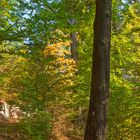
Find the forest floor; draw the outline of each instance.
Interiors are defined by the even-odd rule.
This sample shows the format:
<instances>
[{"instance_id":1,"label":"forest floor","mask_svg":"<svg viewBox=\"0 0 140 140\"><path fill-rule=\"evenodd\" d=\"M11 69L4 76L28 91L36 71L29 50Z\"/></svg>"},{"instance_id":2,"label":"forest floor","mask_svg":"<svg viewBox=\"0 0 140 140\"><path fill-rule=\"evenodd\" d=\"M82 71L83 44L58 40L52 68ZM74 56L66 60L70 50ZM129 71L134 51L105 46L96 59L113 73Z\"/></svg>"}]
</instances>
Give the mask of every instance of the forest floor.
<instances>
[{"instance_id":1,"label":"forest floor","mask_svg":"<svg viewBox=\"0 0 140 140\"><path fill-rule=\"evenodd\" d=\"M69 112L67 109L59 106L60 107L56 106L58 107L53 107L52 111L53 110L54 111L53 114L55 117L54 122L53 120L52 133L52 138L51 136L50 140L83 140L83 138L82 137L75 134L75 131L72 123L70 123L70 121L67 117L67 115ZM20 140L22 139L20 135L20 137L14 136L16 133L13 133L17 131L16 128L16 124L14 125L15 124L11 125L8 125L4 123L3 126L1 123L0 131L1 135L0 133L0 140ZM7 132L7 127L5 126L9 126L9 130ZM11 133L10 131L11 129Z\"/></svg>"},{"instance_id":2,"label":"forest floor","mask_svg":"<svg viewBox=\"0 0 140 140\"><path fill-rule=\"evenodd\" d=\"M67 111L64 109L60 109L59 107L59 110L55 116L57 116L56 120L53 127L53 136L55 137L50 140L83 140L83 138L79 136L72 134L72 131L74 131L72 127L72 124L68 123L68 121L65 115L63 114L67 114Z\"/></svg>"}]
</instances>

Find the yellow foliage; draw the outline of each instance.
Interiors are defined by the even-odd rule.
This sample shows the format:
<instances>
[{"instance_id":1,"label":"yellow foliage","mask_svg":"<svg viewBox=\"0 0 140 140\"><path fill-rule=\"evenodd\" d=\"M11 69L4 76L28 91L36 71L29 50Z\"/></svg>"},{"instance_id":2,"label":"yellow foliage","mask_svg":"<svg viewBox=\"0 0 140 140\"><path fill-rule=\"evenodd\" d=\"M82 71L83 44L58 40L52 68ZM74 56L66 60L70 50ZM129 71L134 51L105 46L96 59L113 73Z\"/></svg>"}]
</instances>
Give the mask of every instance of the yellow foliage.
<instances>
[{"instance_id":1,"label":"yellow foliage","mask_svg":"<svg viewBox=\"0 0 140 140\"><path fill-rule=\"evenodd\" d=\"M67 42L59 42L46 46L46 47L43 53L45 55L43 56L48 56L49 54L49 56L52 55L50 56L57 57L55 56L60 57L64 57L66 55L70 54L70 51L65 49L67 48L65 47L69 47L70 43L70 41L65 41Z\"/></svg>"},{"instance_id":2,"label":"yellow foliage","mask_svg":"<svg viewBox=\"0 0 140 140\"><path fill-rule=\"evenodd\" d=\"M18 57L18 62L25 62L27 60L25 58L21 57L19 59Z\"/></svg>"},{"instance_id":3,"label":"yellow foliage","mask_svg":"<svg viewBox=\"0 0 140 140\"><path fill-rule=\"evenodd\" d=\"M46 47L43 53L46 59L47 58L53 58L52 60L48 62L49 67L48 70L49 72L50 70L50 75L53 75L57 73L61 74L66 77L70 77L74 75L76 70L75 60L74 62L74 60L70 58L70 51L69 47L70 45L70 41L67 41L63 42L59 42L46 46ZM69 83L71 86L72 82L71 79ZM65 80L62 82L67 83Z\"/></svg>"},{"instance_id":4,"label":"yellow foliage","mask_svg":"<svg viewBox=\"0 0 140 140\"><path fill-rule=\"evenodd\" d=\"M21 50L18 52L25 54L27 51L28 50Z\"/></svg>"},{"instance_id":5,"label":"yellow foliage","mask_svg":"<svg viewBox=\"0 0 140 140\"><path fill-rule=\"evenodd\" d=\"M57 57L57 61L61 61L59 62L64 61L64 58L63 57L59 57L58 59Z\"/></svg>"}]
</instances>

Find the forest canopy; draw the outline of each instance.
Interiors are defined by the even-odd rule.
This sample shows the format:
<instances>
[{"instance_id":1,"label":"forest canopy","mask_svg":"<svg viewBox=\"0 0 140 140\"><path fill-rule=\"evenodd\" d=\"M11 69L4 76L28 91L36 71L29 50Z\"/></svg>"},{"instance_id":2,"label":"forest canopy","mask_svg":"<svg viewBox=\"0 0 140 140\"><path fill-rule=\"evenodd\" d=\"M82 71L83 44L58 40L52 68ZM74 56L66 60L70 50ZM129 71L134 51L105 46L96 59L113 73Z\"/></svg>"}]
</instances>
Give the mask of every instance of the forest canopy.
<instances>
[{"instance_id":1,"label":"forest canopy","mask_svg":"<svg viewBox=\"0 0 140 140\"><path fill-rule=\"evenodd\" d=\"M87 123L90 97L93 88L97 88L91 82L94 75L91 70L96 68L92 64L93 60L98 60L100 54L93 53L93 45L95 48L96 33L93 27L94 21L100 20L100 16L96 16L98 8L96 1L92 0L1 0L0 3L0 139L4 140L8 138L14 140L83 140ZM112 0L112 13L110 13L112 19L110 27L111 31L110 38L111 43L110 56L110 67L106 67L110 70L109 104L107 112L107 129L106 140L139 140L140 136L140 111L140 23L140 0ZM102 28L96 29L97 32L103 30ZM103 15L108 16L108 13L103 13ZM103 9L105 9L105 5L102 5ZM105 2L110 1L111 0L104 0ZM97 140L105 140L103 139L94 139Z\"/></svg>"}]
</instances>

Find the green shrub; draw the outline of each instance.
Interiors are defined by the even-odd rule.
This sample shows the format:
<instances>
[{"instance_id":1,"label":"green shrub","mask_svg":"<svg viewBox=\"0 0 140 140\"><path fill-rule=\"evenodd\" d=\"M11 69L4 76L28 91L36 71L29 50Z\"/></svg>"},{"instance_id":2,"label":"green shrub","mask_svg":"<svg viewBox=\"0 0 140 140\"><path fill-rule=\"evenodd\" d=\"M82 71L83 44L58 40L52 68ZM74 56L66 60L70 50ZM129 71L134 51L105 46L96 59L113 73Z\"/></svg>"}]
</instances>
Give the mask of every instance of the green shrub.
<instances>
[{"instance_id":1,"label":"green shrub","mask_svg":"<svg viewBox=\"0 0 140 140\"><path fill-rule=\"evenodd\" d=\"M31 117L26 117L26 118L22 120L21 125L22 133L24 133L24 134L27 138L29 140L48 140L49 137L51 132L51 123L50 125L51 115L49 113L41 111L37 111L37 112L31 115L29 116Z\"/></svg>"}]
</instances>

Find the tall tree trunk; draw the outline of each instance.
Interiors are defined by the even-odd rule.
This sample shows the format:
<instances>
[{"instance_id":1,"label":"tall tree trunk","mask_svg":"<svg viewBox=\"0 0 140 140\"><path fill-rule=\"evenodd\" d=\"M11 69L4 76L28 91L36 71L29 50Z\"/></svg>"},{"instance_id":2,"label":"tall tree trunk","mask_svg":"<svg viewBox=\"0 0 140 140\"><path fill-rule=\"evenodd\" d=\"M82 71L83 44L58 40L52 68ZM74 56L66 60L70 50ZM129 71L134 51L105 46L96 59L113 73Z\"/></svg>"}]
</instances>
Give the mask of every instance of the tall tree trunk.
<instances>
[{"instance_id":1,"label":"tall tree trunk","mask_svg":"<svg viewBox=\"0 0 140 140\"><path fill-rule=\"evenodd\" d=\"M71 58L75 60L76 64L78 61L78 55L77 44L78 44L76 32L72 32L70 33L71 45ZM74 26L73 25L77 22L76 21L75 19L70 19L69 21L70 25ZM73 12L73 11L72 10L72 12Z\"/></svg>"},{"instance_id":2,"label":"tall tree trunk","mask_svg":"<svg viewBox=\"0 0 140 140\"><path fill-rule=\"evenodd\" d=\"M91 91L89 109L88 117L87 121L87 125L86 127L84 140L105 140L107 124L107 113L108 109L109 91L110 68L110 48L111 28L111 13L112 1L110 0L96 0L96 12L94 26L94 39L93 60L92 76L91 87Z\"/></svg>"},{"instance_id":3,"label":"tall tree trunk","mask_svg":"<svg viewBox=\"0 0 140 140\"><path fill-rule=\"evenodd\" d=\"M70 33L71 43L71 58L75 60L76 64L78 61L78 56L77 43L77 39L76 32L72 32L74 33Z\"/></svg>"}]
</instances>

